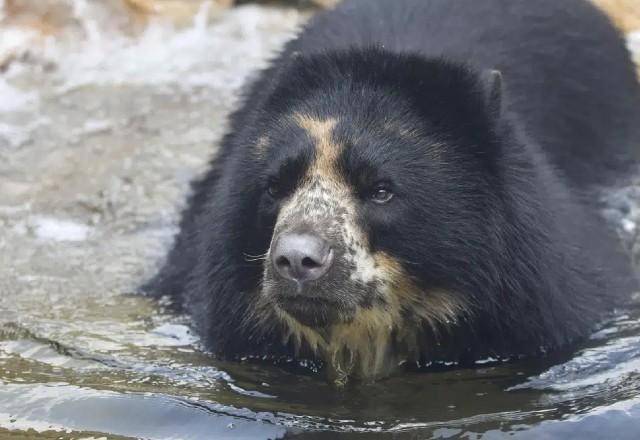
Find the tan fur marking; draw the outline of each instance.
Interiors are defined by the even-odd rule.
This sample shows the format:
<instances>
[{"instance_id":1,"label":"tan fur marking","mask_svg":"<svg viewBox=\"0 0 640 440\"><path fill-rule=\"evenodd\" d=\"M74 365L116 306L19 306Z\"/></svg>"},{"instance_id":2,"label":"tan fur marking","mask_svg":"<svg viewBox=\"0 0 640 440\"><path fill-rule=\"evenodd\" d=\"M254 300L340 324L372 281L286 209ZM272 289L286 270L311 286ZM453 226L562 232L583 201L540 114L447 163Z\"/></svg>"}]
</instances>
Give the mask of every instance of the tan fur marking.
<instances>
[{"instance_id":1,"label":"tan fur marking","mask_svg":"<svg viewBox=\"0 0 640 440\"><path fill-rule=\"evenodd\" d=\"M304 343L312 350L323 357L330 367L330 374L336 384L343 384L351 374L366 379L371 379L389 374L401 359L401 355L409 356L413 353L404 353L395 358L391 352L391 346L394 341L402 341L409 347L419 350L417 338L420 328L409 328L403 318L402 311L406 310L428 325L437 333L439 327L454 322L462 315L470 312L470 308L463 299L449 292L436 291L426 294L419 289L402 269L399 263L385 253L379 252L374 255L377 267L387 275L383 278L389 283L385 296L386 305L359 309L348 323L339 323L322 332L302 324L281 309L276 308L276 313L287 325L290 333L284 338L292 340L298 349Z\"/></svg>"},{"instance_id":2,"label":"tan fur marking","mask_svg":"<svg viewBox=\"0 0 640 440\"><path fill-rule=\"evenodd\" d=\"M591 0L606 13L607 13L617 27L624 32L631 32L640 29L640 0Z\"/></svg>"},{"instance_id":3,"label":"tan fur marking","mask_svg":"<svg viewBox=\"0 0 640 440\"><path fill-rule=\"evenodd\" d=\"M336 383L343 384L349 376L354 374L360 378L370 379L386 375L390 372L397 363L397 359L392 359L389 352L394 325L391 314L381 309L360 309L349 323L336 324L323 333L313 328L303 325L280 308L276 307L276 313L287 325L289 333L284 339L291 340L298 349L305 343L313 352L322 356L329 366L329 374Z\"/></svg>"},{"instance_id":4,"label":"tan fur marking","mask_svg":"<svg viewBox=\"0 0 640 440\"><path fill-rule=\"evenodd\" d=\"M350 220L345 223L344 227L350 240L355 242L356 255L355 260L359 277L350 280L355 283L370 284L384 300L366 308L359 307L348 322L333 324L329 328L317 329L302 324L277 305L272 309L280 320L285 323L288 331L284 336L286 341L291 341L297 349L308 347L327 362L330 376L338 384L344 383L349 376L371 379L389 374L398 362L418 354L421 348L418 339L424 325L430 326L434 333L470 310L460 296L444 291L424 292L418 287L403 269L400 263L390 256L381 252L369 254L367 236ZM292 118L315 141L315 161L308 169L306 182L299 190L302 194L309 189L304 186L320 180L328 188L328 193L334 202L340 200L340 206L346 210L348 219L355 218L349 187L344 178L338 174L336 163L343 147L335 142L332 137L337 120L333 118L318 120L306 115L296 114ZM294 196L282 210L278 222L292 214L300 201ZM396 342L407 348L407 352L394 354L393 349ZM415 319L405 320L405 312ZM264 304L270 303L263 295Z\"/></svg>"},{"instance_id":5,"label":"tan fur marking","mask_svg":"<svg viewBox=\"0 0 640 440\"><path fill-rule=\"evenodd\" d=\"M323 120L316 119L307 115L299 114L295 114L294 119L299 126L303 129L313 138L316 143L316 157L313 165L309 170L307 174L319 176L326 182L328 181L336 183L339 179L335 171L335 164L341 151L341 146L335 143L332 138L333 130L337 124L338 120L334 118L330 118Z\"/></svg>"},{"instance_id":6,"label":"tan fur marking","mask_svg":"<svg viewBox=\"0 0 640 440\"><path fill-rule=\"evenodd\" d=\"M433 331L437 332L439 325L455 322L460 315L471 313L470 306L459 296L447 291L432 291L425 295L415 284L397 261L383 252L373 255L377 265L386 275L385 280L389 281L390 287L387 299L393 309L399 308L407 310L414 314L430 325Z\"/></svg>"}]
</instances>

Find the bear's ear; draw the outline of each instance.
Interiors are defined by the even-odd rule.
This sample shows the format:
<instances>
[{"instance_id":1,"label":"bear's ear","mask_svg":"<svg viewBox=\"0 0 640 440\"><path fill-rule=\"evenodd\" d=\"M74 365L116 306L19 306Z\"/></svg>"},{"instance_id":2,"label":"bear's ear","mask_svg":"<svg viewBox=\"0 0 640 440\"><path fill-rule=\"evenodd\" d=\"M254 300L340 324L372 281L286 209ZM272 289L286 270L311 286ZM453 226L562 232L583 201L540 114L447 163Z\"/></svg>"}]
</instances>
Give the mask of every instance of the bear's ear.
<instances>
[{"instance_id":1,"label":"bear's ear","mask_svg":"<svg viewBox=\"0 0 640 440\"><path fill-rule=\"evenodd\" d=\"M492 121L495 121L500 118L502 110L502 104L503 86L502 75L499 70L487 70L482 73L482 85L484 89L484 98L487 111Z\"/></svg>"}]
</instances>

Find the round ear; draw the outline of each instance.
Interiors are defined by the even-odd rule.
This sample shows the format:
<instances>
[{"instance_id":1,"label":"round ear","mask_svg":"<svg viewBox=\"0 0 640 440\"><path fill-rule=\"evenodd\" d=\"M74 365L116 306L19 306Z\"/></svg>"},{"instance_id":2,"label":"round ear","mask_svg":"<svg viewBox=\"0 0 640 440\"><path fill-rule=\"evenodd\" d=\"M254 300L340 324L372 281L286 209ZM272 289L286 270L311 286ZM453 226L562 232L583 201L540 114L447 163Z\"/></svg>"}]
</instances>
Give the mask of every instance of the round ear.
<instances>
[{"instance_id":1,"label":"round ear","mask_svg":"<svg viewBox=\"0 0 640 440\"><path fill-rule=\"evenodd\" d=\"M503 86L502 75L499 70L487 70L482 73L482 84L484 89L485 99L485 103L488 113L493 121L497 120L501 116L502 106L502 100Z\"/></svg>"}]
</instances>

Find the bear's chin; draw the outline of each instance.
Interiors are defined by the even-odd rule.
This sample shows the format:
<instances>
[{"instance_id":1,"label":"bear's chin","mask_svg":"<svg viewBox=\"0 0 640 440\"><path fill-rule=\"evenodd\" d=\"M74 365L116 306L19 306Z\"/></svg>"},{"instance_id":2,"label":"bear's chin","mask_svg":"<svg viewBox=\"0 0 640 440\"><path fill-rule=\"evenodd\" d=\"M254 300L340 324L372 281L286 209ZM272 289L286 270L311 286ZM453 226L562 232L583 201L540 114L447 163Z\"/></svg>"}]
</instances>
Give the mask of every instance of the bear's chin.
<instances>
[{"instance_id":1,"label":"bear's chin","mask_svg":"<svg viewBox=\"0 0 640 440\"><path fill-rule=\"evenodd\" d=\"M332 325L345 322L348 319L346 311L342 310L341 306L337 303L320 298L297 296L294 297L280 298L277 299L278 307L288 314L302 325L318 329L330 327Z\"/></svg>"}]
</instances>

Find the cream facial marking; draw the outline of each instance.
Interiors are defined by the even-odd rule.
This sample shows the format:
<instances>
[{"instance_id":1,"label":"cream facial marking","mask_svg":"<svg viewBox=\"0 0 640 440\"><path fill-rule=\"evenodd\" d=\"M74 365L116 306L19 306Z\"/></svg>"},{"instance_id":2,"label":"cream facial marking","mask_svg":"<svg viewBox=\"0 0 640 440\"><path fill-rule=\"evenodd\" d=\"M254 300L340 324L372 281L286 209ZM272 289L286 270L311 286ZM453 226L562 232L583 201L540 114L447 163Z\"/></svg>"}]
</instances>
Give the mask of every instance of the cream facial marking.
<instances>
[{"instance_id":1,"label":"cream facial marking","mask_svg":"<svg viewBox=\"0 0 640 440\"><path fill-rule=\"evenodd\" d=\"M340 212L344 243L351 252L344 257L357 268L351 272L351 280L365 284L375 281L375 264L366 248L368 241L356 222L355 202L352 195L353 192L337 170L337 160L344 147L334 142L332 138L333 131L338 121L334 118L323 120L318 120L306 115L297 114L293 117L297 123L315 142L316 157L307 174L307 180L321 182L313 187L314 191L307 195L312 199L332 201L334 206L329 207L332 213ZM335 204L339 205L341 209L334 209Z\"/></svg>"},{"instance_id":2,"label":"cream facial marking","mask_svg":"<svg viewBox=\"0 0 640 440\"><path fill-rule=\"evenodd\" d=\"M288 331L284 338L285 342L292 341L298 350L304 344L317 354L321 355L329 367L328 373L336 384L343 385L351 375L367 381L390 374L402 360L411 360L417 358L420 353L420 345L418 341L422 328L416 322L427 324L436 335L440 329L458 321L461 316L470 314L471 310L461 297L446 291L422 292L411 280L395 260L384 253L375 253L375 259L381 272L383 288L379 290L385 300L381 304L370 308L359 307L349 322L335 324L329 328L320 330L302 324L278 307L275 308L276 315L287 325ZM394 352L393 346L404 346L404 351ZM404 319L405 315L412 316L412 320Z\"/></svg>"},{"instance_id":3,"label":"cream facial marking","mask_svg":"<svg viewBox=\"0 0 640 440\"><path fill-rule=\"evenodd\" d=\"M313 165L310 169L308 174L323 178L335 184L339 179L335 172L335 165L338 157L342 150L341 146L332 141L332 136L333 130L338 122L335 118L331 118L324 120L317 120L305 115L297 114L293 118L299 126L306 131L309 136L315 141L315 149L316 157Z\"/></svg>"},{"instance_id":4,"label":"cream facial marking","mask_svg":"<svg viewBox=\"0 0 640 440\"><path fill-rule=\"evenodd\" d=\"M336 318L324 327L306 326L272 299L282 287L269 263L265 265L259 307L268 307L271 312L262 311L266 315L273 315L288 328L283 340L292 342L298 350L305 346L322 358L327 363L330 376L338 384L345 382L349 376L371 379L389 374L399 361L418 356L419 345L416 341L425 326L436 332L470 310L459 296L446 292L422 292L394 258L383 252L372 252L367 235L360 226L357 213L358 201L353 190L338 168L337 162L344 148L334 140L333 133L338 121L334 118L320 120L307 115L296 114L291 119L306 132L314 144L315 152L314 158L299 185L281 207L275 226L270 249L279 234L309 228L333 244L338 252L328 281L319 279L316 296L334 296L339 299L335 306L341 309ZM394 350L397 346L407 347L401 352Z\"/></svg>"}]
</instances>

